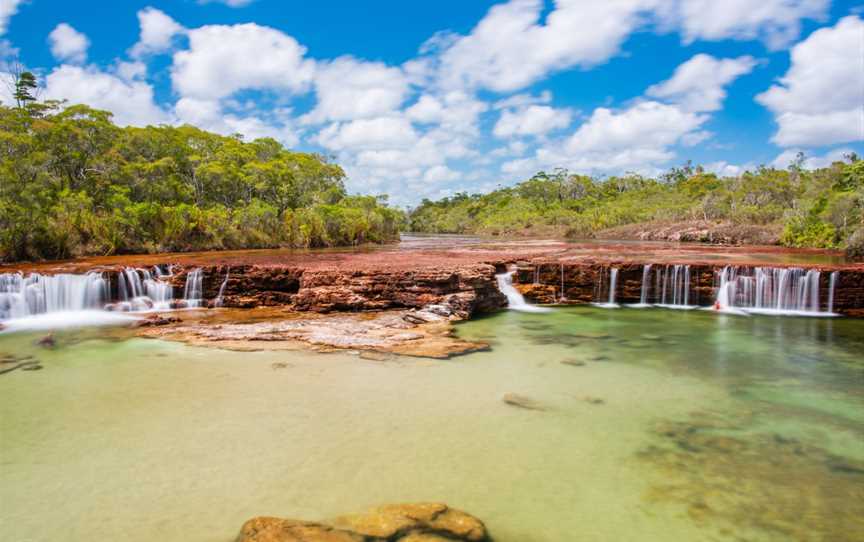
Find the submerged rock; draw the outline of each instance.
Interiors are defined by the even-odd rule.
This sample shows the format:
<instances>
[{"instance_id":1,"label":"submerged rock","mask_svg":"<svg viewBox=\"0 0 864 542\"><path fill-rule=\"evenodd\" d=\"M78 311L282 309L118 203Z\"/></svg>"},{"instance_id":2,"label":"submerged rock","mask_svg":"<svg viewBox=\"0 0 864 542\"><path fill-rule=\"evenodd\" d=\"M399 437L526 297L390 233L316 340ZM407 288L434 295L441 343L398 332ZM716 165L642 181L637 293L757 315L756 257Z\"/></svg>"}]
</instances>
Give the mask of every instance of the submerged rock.
<instances>
[{"instance_id":1,"label":"submerged rock","mask_svg":"<svg viewBox=\"0 0 864 542\"><path fill-rule=\"evenodd\" d=\"M518 394L507 392L502 397L502 401L509 405L529 410L542 411L547 409L540 403L533 399Z\"/></svg>"},{"instance_id":2,"label":"submerged rock","mask_svg":"<svg viewBox=\"0 0 864 542\"><path fill-rule=\"evenodd\" d=\"M372 510L364 514L347 516L324 522L314 522L268 517L259 517L251 519L244 524L235 542L431 542L439 540L451 541L480 542L488 541L489 537L484 525L479 519L441 503L420 503L387 505Z\"/></svg>"},{"instance_id":3,"label":"submerged rock","mask_svg":"<svg viewBox=\"0 0 864 542\"><path fill-rule=\"evenodd\" d=\"M48 348L52 348L56 346L56 341L53 335L54 334L50 334L45 336L38 340L36 344L43 347Z\"/></svg>"},{"instance_id":4,"label":"submerged rock","mask_svg":"<svg viewBox=\"0 0 864 542\"><path fill-rule=\"evenodd\" d=\"M180 318L172 316L166 316L158 314L152 314L145 318L137 321L132 324L133 327L141 327L164 326L181 322Z\"/></svg>"},{"instance_id":5,"label":"submerged rock","mask_svg":"<svg viewBox=\"0 0 864 542\"><path fill-rule=\"evenodd\" d=\"M560 361L561 364L578 367L585 366L586 364L585 362L581 360L568 358Z\"/></svg>"}]
</instances>

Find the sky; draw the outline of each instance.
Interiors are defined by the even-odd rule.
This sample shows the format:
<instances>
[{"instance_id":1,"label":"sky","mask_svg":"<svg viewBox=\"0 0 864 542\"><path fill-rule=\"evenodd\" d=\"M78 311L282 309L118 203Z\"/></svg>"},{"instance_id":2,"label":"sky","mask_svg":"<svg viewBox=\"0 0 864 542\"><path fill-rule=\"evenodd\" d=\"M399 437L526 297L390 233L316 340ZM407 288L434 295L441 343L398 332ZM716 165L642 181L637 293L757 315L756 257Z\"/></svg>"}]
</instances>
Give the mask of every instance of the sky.
<instances>
[{"instance_id":1,"label":"sky","mask_svg":"<svg viewBox=\"0 0 864 542\"><path fill-rule=\"evenodd\" d=\"M118 125L189 124L224 134L242 134L245 139L272 137L293 149L330 155L345 169L351 193L388 194L395 205L411 205L461 192L483 192L525 180L537 172L563 168L600 177L629 173L654 175L689 161L726 176L764 165L786 167L802 151L808 167L821 167L853 151L864 155L864 3L836 0L653 0L368 1L208 0L136 1L0 0L0 55L16 58L39 76L42 98L62 99L111 111ZM9 92L0 88L0 101L10 104Z\"/></svg>"}]
</instances>

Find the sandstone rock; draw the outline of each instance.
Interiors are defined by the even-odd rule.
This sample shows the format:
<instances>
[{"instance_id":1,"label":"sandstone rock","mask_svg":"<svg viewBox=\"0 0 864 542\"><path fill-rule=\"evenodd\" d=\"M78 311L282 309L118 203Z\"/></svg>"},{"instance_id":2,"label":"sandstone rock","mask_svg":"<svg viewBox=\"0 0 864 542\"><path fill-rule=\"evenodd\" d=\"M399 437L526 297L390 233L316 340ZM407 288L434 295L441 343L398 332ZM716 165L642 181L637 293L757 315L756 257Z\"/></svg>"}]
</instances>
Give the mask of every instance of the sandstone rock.
<instances>
[{"instance_id":1,"label":"sandstone rock","mask_svg":"<svg viewBox=\"0 0 864 542\"><path fill-rule=\"evenodd\" d=\"M164 326L181 322L180 318L172 316L168 316L157 314L151 314L145 318L138 320L131 325L134 327L141 327Z\"/></svg>"},{"instance_id":2,"label":"sandstone rock","mask_svg":"<svg viewBox=\"0 0 864 542\"><path fill-rule=\"evenodd\" d=\"M398 540L410 534L440 534L451 539L478 542L489 539L485 527L481 521L461 511L449 508L445 503L420 503L418 504L402 504L382 506L363 515L342 517L334 521L334 525L375 539Z\"/></svg>"},{"instance_id":3,"label":"sandstone rock","mask_svg":"<svg viewBox=\"0 0 864 542\"><path fill-rule=\"evenodd\" d=\"M502 397L502 401L509 405L524 409L531 410L542 411L547 409L542 404L528 397L522 396L518 394L507 392Z\"/></svg>"},{"instance_id":4,"label":"sandstone rock","mask_svg":"<svg viewBox=\"0 0 864 542\"><path fill-rule=\"evenodd\" d=\"M337 530L325 524L268 517L257 517L248 521L242 526L241 531L236 540L238 542L364 542L365 538L359 535Z\"/></svg>"},{"instance_id":5,"label":"sandstone rock","mask_svg":"<svg viewBox=\"0 0 864 542\"><path fill-rule=\"evenodd\" d=\"M482 542L490 540L481 520L440 503L418 503L381 506L364 514L348 516L325 522L313 522L267 517L254 518L244 523L236 542L426 542L447 541Z\"/></svg>"}]
</instances>

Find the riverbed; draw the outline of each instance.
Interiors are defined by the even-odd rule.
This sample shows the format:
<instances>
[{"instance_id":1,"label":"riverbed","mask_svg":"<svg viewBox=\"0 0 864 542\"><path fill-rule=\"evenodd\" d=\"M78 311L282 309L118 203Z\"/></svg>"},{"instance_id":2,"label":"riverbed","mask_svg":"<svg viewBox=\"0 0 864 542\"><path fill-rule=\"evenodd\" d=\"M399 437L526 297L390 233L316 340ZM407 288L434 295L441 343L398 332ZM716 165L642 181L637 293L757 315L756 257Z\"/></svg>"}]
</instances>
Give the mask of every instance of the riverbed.
<instances>
[{"instance_id":1,"label":"riverbed","mask_svg":"<svg viewBox=\"0 0 864 542\"><path fill-rule=\"evenodd\" d=\"M231 541L244 520L259 514L318 520L388 502L442 501L483 518L495 540L504 542L593 541L855 540L864 527L864 320L746 316L657 309L567 307L540 314L505 311L457 324L459 338L490 343L490 349L442 361L408 357L369 360L350 351L326 354L300 351L238 352L135 337L125 330L93 329L57 332L53 348L35 345L44 334L19 333L0 335L0 352L33 356L43 369L0 374L0 518L0 539L22 541L117 539L135 541ZM530 409L502 401L507 394L530 399Z\"/></svg>"}]
</instances>

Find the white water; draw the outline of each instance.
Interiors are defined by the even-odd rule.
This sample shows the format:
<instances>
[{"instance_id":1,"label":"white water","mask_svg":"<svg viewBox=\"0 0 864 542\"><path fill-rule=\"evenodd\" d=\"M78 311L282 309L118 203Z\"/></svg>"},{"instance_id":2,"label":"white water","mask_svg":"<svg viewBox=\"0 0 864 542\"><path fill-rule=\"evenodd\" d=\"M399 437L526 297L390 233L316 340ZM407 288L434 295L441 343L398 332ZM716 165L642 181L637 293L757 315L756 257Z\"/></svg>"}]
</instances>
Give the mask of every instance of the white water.
<instances>
[{"instance_id":1,"label":"white water","mask_svg":"<svg viewBox=\"0 0 864 542\"><path fill-rule=\"evenodd\" d=\"M184 289L184 299L186 302L186 306L190 308L196 308L201 306L203 302L203 274L202 269L198 268L188 273Z\"/></svg>"},{"instance_id":2,"label":"white water","mask_svg":"<svg viewBox=\"0 0 864 542\"><path fill-rule=\"evenodd\" d=\"M743 311L749 313L782 315L833 316L833 300L837 277L832 273L825 304L826 310L822 310L820 290L820 271L812 269L806 271L800 268L743 268L727 266L718 275L719 286L717 291L716 306L719 310Z\"/></svg>"},{"instance_id":3,"label":"white water","mask_svg":"<svg viewBox=\"0 0 864 542\"><path fill-rule=\"evenodd\" d=\"M112 325L125 324L135 319L116 312L139 312L155 310L170 310L174 291L167 278L171 276L171 268L166 275L159 267L153 267L152 272L148 269L125 268L117 273L116 299L112 299L109 281L103 273L42 275L35 273L26 276L21 273L10 273L0 274L0 321L5 331L54 329L95 325ZM196 307L201 305L201 273L198 269L198 275L187 288L193 297L190 306Z\"/></svg>"},{"instance_id":4,"label":"white water","mask_svg":"<svg viewBox=\"0 0 864 542\"><path fill-rule=\"evenodd\" d=\"M619 306L615 301L617 286L617 282L618 268L610 268L610 277L608 297L608 301L604 303L595 303L595 305L605 308L618 308Z\"/></svg>"},{"instance_id":5,"label":"white water","mask_svg":"<svg viewBox=\"0 0 864 542\"><path fill-rule=\"evenodd\" d=\"M510 271L505 273L497 274L496 277L499 290L508 298L508 308L518 311L539 313L543 312L547 312L551 309L528 304L522 295L513 285L513 276L516 271Z\"/></svg>"},{"instance_id":6,"label":"white water","mask_svg":"<svg viewBox=\"0 0 864 542\"><path fill-rule=\"evenodd\" d=\"M108 284L101 273L92 272L83 275L61 274L50 276L34 273L25 277L22 273L0 274L0 320L20 318L42 314L63 311L79 311L89 309L100 309L108 299Z\"/></svg>"},{"instance_id":7,"label":"white water","mask_svg":"<svg viewBox=\"0 0 864 542\"><path fill-rule=\"evenodd\" d=\"M685 309L696 308L689 303L691 284L690 265L668 265L657 271L657 281L659 293L659 297L657 301L657 305L667 308L681 308Z\"/></svg>"},{"instance_id":8,"label":"white water","mask_svg":"<svg viewBox=\"0 0 864 542\"><path fill-rule=\"evenodd\" d=\"M214 302L214 306L221 307L223 303L223 297L224 291L227 285L230 275L230 268L228 268L224 279L220 286L217 297Z\"/></svg>"}]
</instances>

